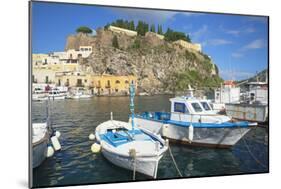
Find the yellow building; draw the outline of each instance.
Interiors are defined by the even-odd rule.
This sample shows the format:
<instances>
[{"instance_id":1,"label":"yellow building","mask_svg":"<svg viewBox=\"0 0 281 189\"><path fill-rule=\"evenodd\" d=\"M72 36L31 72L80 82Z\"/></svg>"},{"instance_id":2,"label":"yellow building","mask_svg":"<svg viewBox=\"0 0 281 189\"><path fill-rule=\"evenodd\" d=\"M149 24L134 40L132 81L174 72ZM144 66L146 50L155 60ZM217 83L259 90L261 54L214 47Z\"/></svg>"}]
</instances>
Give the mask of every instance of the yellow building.
<instances>
[{"instance_id":1,"label":"yellow building","mask_svg":"<svg viewBox=\"0 0 281 189\"><path fill-rule=\"evenodd\" d=\"M127 35L133 37L133 36L137 36L137 32L135 31L130 30L114 26L112 26L110 25L108 29L109 30L113 32Z\"/></svg>"},{"instance_id":2,"label":"yellow building","mask_svg":"<svg viewBox=\"0 0 281 189\"><path fill-rule=\"evenodd\" d=\"M177 44L185 48L190 49L201 52L202 50L202 48L200 44L196 44L190 43L186 41L182 40L178 40L172 43Z\"/></svg>"},{"instance_id":3,"label":"yellow building","mask_svg":"<svg viewBox=\"0 0 281 189\"><path fill-rule=\"evenodd\" d=\"M56 72L55 77L55 83L59 86L77 87L80 87L93 88L93 82L90 74L86 74L82 72Z\"/></svg>"},{"instance_id":4,"label":"yellow building","mask_svg":"<svg viewBox=\"0 0 281 189\"><path fill-rule=\"evenodd\" d=\"M103 74L104 75L98 75L92 76L92 80L95 88L96 93L99 95L128 95L129 93L129 87L131 83L134 83L136 88L137 88L137 79L136 77L132 75L126 76L119 76Z\"/></svg>"},{"instance_id":5,"label":"yellow building","mask_svg":"<svg viewBox=\"0 0 281 189\"><path fill-rule=\"evenodd\" d=\"M32 54L32 67L35 67L40 66L46 63L47 65L47 60L48 54Z\"/></svg>"},{"instance_id":6,"label":"yellow building","mask_svg":"<svg viewBox=\"0 0 281 189\"><path fill-rule=\"evenodd\" d=\"M57 72L55 76L55 81L56 85L60 86L77 87L83 87L88 89L92 89L92 93L94 93L100 95L128 95L129 93L129 85L133 82L137 88L137 78L134 76L118 76L102 74L103 75L96 75L88 74L81 72Z\"/></svg>"}]
</instances>

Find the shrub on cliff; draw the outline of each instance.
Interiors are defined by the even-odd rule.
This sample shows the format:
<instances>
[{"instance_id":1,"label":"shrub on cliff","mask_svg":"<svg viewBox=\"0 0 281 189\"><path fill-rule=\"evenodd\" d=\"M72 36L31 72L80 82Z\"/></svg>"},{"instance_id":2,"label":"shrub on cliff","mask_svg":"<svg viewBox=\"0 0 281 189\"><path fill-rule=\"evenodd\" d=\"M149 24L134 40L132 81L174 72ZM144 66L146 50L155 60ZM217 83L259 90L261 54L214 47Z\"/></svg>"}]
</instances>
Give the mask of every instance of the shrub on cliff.
<instances>
[{"instance_id":1,"label":"shrub on cliff","mask_svg":"<svg viewBox=\"0 0 281 189\"><path fill-rule=\"evenodd\" d=\"M112 46L115 48L119 48L119 44L118 41L117 36L114 36L112 40Z\"/></svg>"},{"instance_id":2,"label":"shrub on cliff","mask_svg":"<svg viewBox=\"0 0 281 189\"><path fill-rule=\"evenodd\" d=\"M93 32L91 28L90 30L90 28L85 26L82 26L76 29L77 34L78 33L84 33L89 34Z\"/></svg>"}]
</instances>

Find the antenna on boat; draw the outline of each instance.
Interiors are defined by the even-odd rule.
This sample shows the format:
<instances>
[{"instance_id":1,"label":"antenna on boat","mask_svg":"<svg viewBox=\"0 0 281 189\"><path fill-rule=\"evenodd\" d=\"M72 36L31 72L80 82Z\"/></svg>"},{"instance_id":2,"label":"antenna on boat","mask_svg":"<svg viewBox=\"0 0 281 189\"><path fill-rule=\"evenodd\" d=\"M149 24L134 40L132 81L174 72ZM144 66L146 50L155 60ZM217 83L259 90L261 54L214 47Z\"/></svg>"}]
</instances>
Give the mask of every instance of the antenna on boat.
<instances>
[{"instance_id":1,"label":"antenna on boat","mask_svg":"<svg viewBox=\"0 0 281 189\"><path fill-rule=\"evenodd\" d=\"M194 93L193 95L194 88L193 90L189 84L188 87L188 94L190 97L194 97Z\"/></svg>"},{"instance_id":2,"label":"antenna on boat","mask_svg":"<svg viewBox=\"0 0 281 189\"><path fill-rule=\"evenodd\" d=\"M49 126L51 125L50 122L50 109L49 105L50 107L49 102L49 96L48 99L46 101L46 121L48 129L52 128Z\"/></svg>"},{"instance_id":3,"label":"antenna on boat","mask_svg":"<svg viewBox=\"0 0 281 189\"><path fill-rule=\"evenodd\" d=\"M132 132L134 137L134 101L135 91L135 87L133 81L132 82L130 85L129 91L130 93L130 109L132 116L131 123L132 121Z\"/></svg>"}]
</instances>

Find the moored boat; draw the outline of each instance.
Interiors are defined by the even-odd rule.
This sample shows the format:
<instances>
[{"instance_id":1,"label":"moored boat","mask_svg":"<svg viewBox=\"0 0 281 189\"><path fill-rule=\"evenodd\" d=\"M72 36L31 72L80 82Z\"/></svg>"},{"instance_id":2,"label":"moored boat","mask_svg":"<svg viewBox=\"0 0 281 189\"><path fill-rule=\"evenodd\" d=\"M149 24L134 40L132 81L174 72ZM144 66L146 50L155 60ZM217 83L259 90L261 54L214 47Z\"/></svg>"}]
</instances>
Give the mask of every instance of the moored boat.
<instances>
[{"instance_id":1,"label":"moored boat","mask_svg":"<svg viewBox=\"0 0 281 189\"><path fill-rule=\"evenodd\" d=\"M236 144L252 127L257 125L257 123L252 123L244 121L239 122L234 120L229 116L221 115L206 111L204 105L197 99L192 96L184 96L180 97L171 98L171 112L146 112L135 115L135 122L137 127L146 129L170 139L173 141L194 145L224 148L229 148Z\"/></svg>"},{"instance_id":2,"label":"moored boat","mask_svg":"<svg viewBox=\"0 0 281 189\"><path fill-rule=\"evenodd\" d=\"M67 97L67 98L72 99L81 99L90 98L94 95L92 95L85 93L85 91L81 89L77 89L76 91Z\"/></svg>"},{"instance_id":3,"label":"moored boat","mask_svg":"<svg viewBox=\"0 0 281 189\"><path fill-rule=\"evenodd\" d=\"M155 178L157 177L158 166L159 162L163 155L168 149L168 142L165 142L160 136L145 129L139 129L134 127L134 105L133 100L135 93L133 84L131 84L130 89L130 108L132 115L132 119L128 122L117 121L112 119L101 124L96 127L95 133L97 140L101 146L102 152L106 159L115 165L120 167L134 171L134 176L137 171L138 172L149 176Z\"/></svg>"},{"instance_id":4,"label":"moored boat","mask_svg":"<svg viewBox=\"0 0 281 189\"><path fill-rule=\"evenodd\" d=\"M156 178L157 176L158 164L164 153L168 148L165 144L165 142L160 135L153 134L153 133L143 129L133 129L130 123L112 120L103 123L99 125L96 129L96 134L97 140L101 145L102 152L105 158L115 165L120 167L134 171Z\"/></svg>"},{"instance_id":5,"label":"moored boat","mask_svg":"<svg viewBox=\"0 0 281 189\"><path fill-rule=\"evenodd\" d=\"M32 155L33 159L32 164L33 168L37 167L46 159L47 155L47 151L49 140L49 133L47 127L47 123L33 123L32 126L33 131L32 140Z\"/></svg>"},{"instance_id":6,"label":"moored boat","mask_svg":"<svg viewBox=\"0 0 281 189\"><path fill-rule=\"evenodd\" d=\"M48 96L49 99L52 100L58 100L65 99L67 95L66 92L62 91L58 90L60 89L55 88L51 90L50 89Z\"/></svg>"},{"instance_id":7,"label":"moored boat","mask_svg":"<svg viewBox=\"0 0 281 189\"><path fill-rule=\"evenodd\" d=\"M60 132L56 131L56 133L52 128L52 127L50 123L49 112L49 108L47 105L47 118L46 122L38 123L33 123L32 126L32 168L35 168L41 165L44 160L48 157L50 157L55 153L53 152L61 149L61 147L58 139L60 136Z\"/></svg>"}]
</instances>

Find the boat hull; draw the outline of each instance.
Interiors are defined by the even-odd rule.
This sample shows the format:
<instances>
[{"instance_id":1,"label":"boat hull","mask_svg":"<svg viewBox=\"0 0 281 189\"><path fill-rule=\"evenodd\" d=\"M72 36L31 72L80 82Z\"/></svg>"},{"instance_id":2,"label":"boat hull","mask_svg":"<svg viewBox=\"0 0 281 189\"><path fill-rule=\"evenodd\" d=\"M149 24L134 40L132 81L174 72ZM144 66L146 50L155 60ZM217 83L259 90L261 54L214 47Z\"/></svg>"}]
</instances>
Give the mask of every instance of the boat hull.
<instances>
[{"instance_id":1,"label":"boat hull","mask_svg":"<svg viewBox=\"0 0 281 189\"><path fill-rule=\"evenodd\" d=\"M226 114L236 119L242 120L253 121L263 123L268 121L268 107L267 105L257 104L230 104L230 103L225 105L226 107Z\"/></svg>"},{"instance_id":2,"label":"boat hull","mask_svg":"<svg viewBox=\"0 0 281 189\"><path fill-rule=\"evenodd\" d=\"M137 127L146 129L157 134L159 134L164 137L169 139L171 141L197 146L202 146L220 148L229 148L235 145L250 129L249 127L243 127L220 128L201 128L193 127L193 139L189 141L189 127L183 127L176 125L170 124L166 124L156 121L139 118L135 118L135 122Z\"/></svg>"},{"instance_id":3,"label":"boat hull","mask_svg":"<svg viewBox=\"0 0 281 189\"><path fill-rule=\"evenodd\" d=\"M44 138L32 145L32 164L33 168L35 168L39 166L47 157L48 140L48 137L46 133L46 136Z\"/></svg>"},{"instance_id":4,"label":"boat hull","mask_svg":"<svg viewBox=\"0 0 281 189\"><path fill-rule=\"evenodd\" d=\"M162 155L157 157L136 157L136 162L134 165L134 159L133 161L132 157L124 156L117 155L107 151L108 150L103 149L102 152L105 158L112 163L117 166L120 167L133 171L135 165L135 171L151 177L156 178L157 176L158 165L159 161L162 157Z\"/></svg>"}]
</instances>

